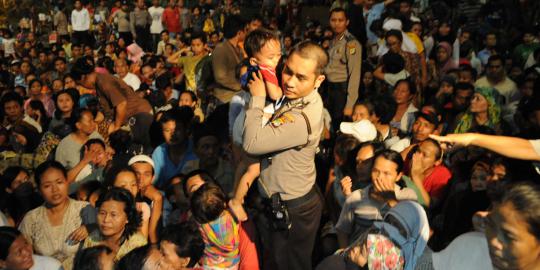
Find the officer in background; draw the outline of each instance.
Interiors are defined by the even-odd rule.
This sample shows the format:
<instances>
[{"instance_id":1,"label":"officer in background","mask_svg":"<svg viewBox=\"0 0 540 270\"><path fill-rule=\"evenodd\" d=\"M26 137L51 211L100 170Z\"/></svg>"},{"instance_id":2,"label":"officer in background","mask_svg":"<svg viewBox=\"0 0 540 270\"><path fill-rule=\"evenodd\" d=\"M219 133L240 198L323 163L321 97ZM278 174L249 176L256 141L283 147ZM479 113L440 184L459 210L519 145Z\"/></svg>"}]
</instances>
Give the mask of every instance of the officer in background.
<instances>
[{"instance_id":1,"label":"officer in background","mask_svg":"<svg viewBox=\"0 0 540 270\"><path fill-rule=\"evenodd\" d=\"M327 90L328 100L327 107L332 119L334 132L339 130L339 126L343 119L343 116L351 116L353 107L357 100L360 83L361 73L362 49L360 44L354 36L348 32L347 28L349 21L345 10L341 8L336 8L330 11L330 25L334 34L334 38L330 45L329 52L329 62L325 69L325 73L327 80Z\"/></svg>"},{"instance_id":2,"label":"officer in background","mask_svg":"<svg viewBox=\"0 0 540 270\"><path fill-rule=\"evenodd\" d=\"M314 160L323 126L323 102L317 90L325 78L323 71L328 59L323 49L310 41L297 44L292 50L286 61L282 75L284 103L265 126L261 126L266 93L264 82L260 73L248 84L252 96L246 114L243 147L248 154L260 157L261 167L259 182L259 190L263 198L271 198L272 210L267 213L272 217L271 222L260 225L263 234L272 236L264 247L271 253L270 260L276 263L269 269L279 269L298 270L312 269L311 258L322 211L322 199L315 183L316 173Z\"/></svg>"}]
</instances>

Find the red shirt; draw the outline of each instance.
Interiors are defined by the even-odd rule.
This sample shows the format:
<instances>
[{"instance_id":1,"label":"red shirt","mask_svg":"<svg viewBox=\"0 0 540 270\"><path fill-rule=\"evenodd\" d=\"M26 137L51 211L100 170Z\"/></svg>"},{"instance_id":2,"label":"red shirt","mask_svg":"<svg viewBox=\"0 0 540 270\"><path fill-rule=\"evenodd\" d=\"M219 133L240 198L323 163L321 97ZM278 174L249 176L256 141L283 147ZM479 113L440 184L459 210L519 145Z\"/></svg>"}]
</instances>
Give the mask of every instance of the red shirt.
<instances>
[{"instance_id":1,"label":"red shirt","mask_svg":"<svg viewBox=\"0 0 540 270\"><path fill-rule=\"evenodd\" d=\"M424 180L423 183L424 188L429 195L433 198L437 199L441 199L442 194L443 196L444 189L448 183L452 175L450 171L443 165L435 166L433 170Z\"/></svg>"},{"instance_id":2,"label":"red shirt","mask_svg":"<svg viewBox=\"0 0 540 270\"><path fill-rule=\"evenodd\" d=\"M180 12L178 8L170 9L172 8L168 7L164 10L162 17L162 20L164 24L167 31L174 33L180 33L182 30L180 20Z\"/></svg>"},{"instance_id":3,"label":"red shirt","mask_svg":"<svg viewBox=\"0 0 540 270\"><path fill-rule=\"evenodd\" d=\"M240 257L239 270L259 270L259 264L257 252L255 244L253 239L256 237L255 233L255 229L253 221L248 220L240 224L239 235L240 240L239 243L239 251Z\"/></svg>"}]
</instances>

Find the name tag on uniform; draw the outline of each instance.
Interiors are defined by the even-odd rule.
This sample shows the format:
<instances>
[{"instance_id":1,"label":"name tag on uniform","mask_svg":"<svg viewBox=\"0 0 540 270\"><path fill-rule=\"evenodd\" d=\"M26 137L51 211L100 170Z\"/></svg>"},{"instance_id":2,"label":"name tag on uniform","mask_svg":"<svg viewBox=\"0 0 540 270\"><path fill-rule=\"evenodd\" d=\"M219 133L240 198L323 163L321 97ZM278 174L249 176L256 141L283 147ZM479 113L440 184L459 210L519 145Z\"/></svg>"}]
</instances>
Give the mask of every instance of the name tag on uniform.
<instances>
[{"instance_id":1,"label":"name tag on uniform","mask_svg":"<svg viewBox=\"0 0 540 270\"><path fill-rule=\"evenodd\" d=\"M272 121L271 123L274 127L278 127L282 125L287 123L291 123L294 122L294 117L288 113L284 113L284 114L277 118Z\"/></svg>"}]
</instances>

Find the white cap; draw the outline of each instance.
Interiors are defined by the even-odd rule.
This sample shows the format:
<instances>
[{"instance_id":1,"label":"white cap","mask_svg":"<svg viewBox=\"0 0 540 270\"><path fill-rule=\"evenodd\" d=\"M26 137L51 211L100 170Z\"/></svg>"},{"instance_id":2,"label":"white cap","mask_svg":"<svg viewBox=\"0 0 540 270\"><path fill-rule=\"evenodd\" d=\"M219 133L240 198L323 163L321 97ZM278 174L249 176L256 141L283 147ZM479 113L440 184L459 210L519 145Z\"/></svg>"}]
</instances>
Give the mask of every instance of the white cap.
<instances>
[{"instance_id":1,"label":"white cap","mask_svg":"<svg viewBox=\"0 0 540 270\"><path fill-rule=\"evenodd\" d=\"M153 160L148 156L146 155L135 155L137 156L133 156L128 162L128 166L130 166L134 164L134 163L141 162L149 163L152 167L153 168L155 167L154 164Z\"/></svg>"},{"instance_id":2,"label":"white cap","mask_svg":"<svg viewBox=\"0 0 540 270\"><path fill-rule=\"evenodd\" d=\"M400 20L396 19L389 19L384 22L382 27L384 31L395 30L402 30L402 23Z\"/></svg>"},{"instance_id":3,"label":"white cap","mask_svg":"<svg viewBox=\"0 0 540 270\"><path fill-rule=\"evenodd\" d=\"M377 131L374 125L368 120L365 119L357 122L344 122L340 124L340 131L345 134L349 134L353 136L361 142L365 142L374 140L377 136Z\"/></svg>"}]
</instances>

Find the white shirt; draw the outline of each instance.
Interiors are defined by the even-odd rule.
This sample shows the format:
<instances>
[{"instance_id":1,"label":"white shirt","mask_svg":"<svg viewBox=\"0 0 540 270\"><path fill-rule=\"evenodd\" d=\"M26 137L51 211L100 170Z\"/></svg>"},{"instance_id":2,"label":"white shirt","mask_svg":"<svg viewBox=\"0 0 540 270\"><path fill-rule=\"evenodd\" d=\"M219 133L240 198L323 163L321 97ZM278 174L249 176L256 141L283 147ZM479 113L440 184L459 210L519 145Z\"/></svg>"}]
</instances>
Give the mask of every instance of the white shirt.
<instances>
[{"instance_id":1,"label":"white shirt","mask_svg":"<svg viewBox=\"0 0 540 270\"><path fill-rule=\"evenodd\" d=\"M122 80L128 85L135 91L136 91L140 88L141 82L137 75L129 72L127 74Z\"/></svg>"},{"instance_id":2,"label":"white shirt","mask_svg":"<svg viewBox=\"0 0 540 270\"><path fill-rule=\"evenodd\" d=\"M148 11L152 19L152 22L150 28L150 32L153 34L159 34L164 30L162 22L162 17L164 10L164 8L160 6L156 7L153 6L148 9Z\"/></svg>"},{"instance_id":3,"label":"white shirt","mask_svg":"<svg viewBox=\"0 0 540 270\"><path fill-rule=\"evenodd\" d=\"M32 256L34 263L30 270L62 270L64 269L62 265L59 261L55 259L50 257L33 254Z\"/></svg>"},{"instance_id":4,"label":"white shirt","mask_svg":"<svg viewBox=\"0 0 540 270\"><path fill-rule=\"evenodd\" d=\"M79 11L75 9L74 9L71 14L71 22L73 31L88 31L90 28L90 18L88 10L84 8L83 8Z\"/></svg>"}]
</instances>

